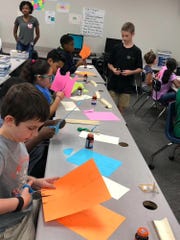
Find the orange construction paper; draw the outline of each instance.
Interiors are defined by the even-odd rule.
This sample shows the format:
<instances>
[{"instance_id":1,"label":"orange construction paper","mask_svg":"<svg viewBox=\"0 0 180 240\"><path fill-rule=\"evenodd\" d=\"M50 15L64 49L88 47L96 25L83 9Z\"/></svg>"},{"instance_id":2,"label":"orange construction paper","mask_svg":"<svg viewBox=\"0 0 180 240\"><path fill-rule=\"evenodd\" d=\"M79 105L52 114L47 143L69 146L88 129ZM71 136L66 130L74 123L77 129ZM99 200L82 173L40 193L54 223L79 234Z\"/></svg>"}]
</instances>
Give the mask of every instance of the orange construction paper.
<instances>
[{"instance_id":1,"label":"orange construction paper","mask_svg":"<svg viewBox=\"0 0 180 240\"><path fill-rule=\"evenodd\" d=\"M96 76L96 74L92 72L84 71L76 71L75 74L82 76L86 75L89 76Z\"/></svg>"},{"instance_id":2,"label":"orange construction paper","mask_svg":"<svg viewBox=\"0 0 180 240\"><path fill-rule=\"evenodd\" d=\"M85 44L84 44L79 54L79 55L82 59L86 59L90 56L91 52L91 51L90 47Z\"/></svg>"},{"instance_id":3,"label":"orange construction paper","mask_svg":"<svg viewBox=\"0 0 180 240\"><path fill-rule=\"evenodd\" d=\"M83 211L57 220L57 221L85 238L85 239L92 240L96 239L101 240L107 240L125 219L125 217L116 213L105 207L100 205L96 205L89 209Z\"/></svg>"},{"instance_id":4,"label":"orange construction paper","mask_svg":"<svg viewBox=\"0 0 180 240\"><path fill-rule=\"evenodd\" d=\"M67 174L63 177L58 179L54 184L57 189L45 189L42 191L42 195L47 196L42 198L45 222L53 220L69 215L76 213L89 208L100 203L110 199L111 196L98 169L93 159L91 159L82 165L76 168Z\"/></svg>"}]
</instances>

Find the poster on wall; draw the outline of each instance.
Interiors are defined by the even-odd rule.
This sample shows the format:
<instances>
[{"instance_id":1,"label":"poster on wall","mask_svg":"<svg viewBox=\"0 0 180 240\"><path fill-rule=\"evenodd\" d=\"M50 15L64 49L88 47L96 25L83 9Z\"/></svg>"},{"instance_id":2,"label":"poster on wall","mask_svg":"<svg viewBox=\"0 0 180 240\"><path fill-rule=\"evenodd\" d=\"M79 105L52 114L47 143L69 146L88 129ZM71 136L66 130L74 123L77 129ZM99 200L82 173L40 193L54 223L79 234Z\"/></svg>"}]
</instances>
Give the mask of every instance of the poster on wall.
<instances>
[{"instance_id":1,"label":"poster on wall","mask_svg":"<svg viewBox=\"0 0 180 240\"><path fill-rule=\"evenodd\" d=\"M45 0L32 0L32 4L34 8L34 10L44 10L44 8Z\"/></svg>"},{"instance_id":2,"label":"poster on wall","mask_svg":"<svg viewBox=\"0 0 180 240\"><path fill-rule=\"evenodd\" d=\"M70 13L69 16L69 23L72 24L78 24L76 25L81 24L82 18L83 17L79 14Z\"/></svg>"},{"instance_id":3,"label":"poster on wall","mask_svg":"<svg viewBox=\"0 0 180 240\"><path fill-rule=\"evenodd\" d=\"M46 24L55 24L55 11L45 11L45 20Z\"/></svg>"},{"instance_id":4,"label":"poster on wall","mask_svg":"<svg viewBox=\"0 0 180 240\"><path fill-rule=\"evenodd\" d=\"M66 2L58 1L58 3L56 5L56 11L58 12L65 13L69 13L70 9L70 3Z\"/></svg>"},{"instance_id":5,"label":"poster on wall","mask_svg":"<svg viewBox=\"0 0 180 240\"><path fill-rule=\"evenodd\" d=\"M98 37L102 37L103 35L104 19L105 11L103 10L98 9L94 8L83 8L83 12L82 27L82 31L83 35Z\"/></svg>"}]
</instances>

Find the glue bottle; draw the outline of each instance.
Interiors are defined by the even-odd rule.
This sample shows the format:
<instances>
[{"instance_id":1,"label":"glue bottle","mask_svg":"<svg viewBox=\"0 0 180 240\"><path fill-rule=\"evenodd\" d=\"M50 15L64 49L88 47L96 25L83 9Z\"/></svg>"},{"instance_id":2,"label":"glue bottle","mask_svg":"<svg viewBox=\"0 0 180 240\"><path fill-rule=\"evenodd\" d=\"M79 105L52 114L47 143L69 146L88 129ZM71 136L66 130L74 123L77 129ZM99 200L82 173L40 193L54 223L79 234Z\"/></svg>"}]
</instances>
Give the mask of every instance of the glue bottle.
<instances>
[{"instance_id":1,"label":"glue bottle","mask_svg":"<svg viewBox=\"0 0 180 240\"><path fill-rule=\"evenodd\" d=\"M139 227L135 235L135 239L133 240L148 240L149 238L149 232L147 228L143 227Z\"/></svg>"},{"instance_id":2,"label":"glue bottle","mask_svg":"<svg viewBox=\"0 0 180 240\"><path fill-rule=\"evenodd\" d=\"M85 147L85 148L90 149L94 148L93 147L94 139L94 135L92 133L88 133L86 140Z\"/></svg>"},{"instance_id":3,"label":"glue bottle","mask_svg":"<svg viewBox=\"0 0 180 240\"><path fill-rule=\"evenodd\" d=\"M82 95L82 87L78 87L77 91L77 95L80 96Z\"/></svg>"},{"instance_id":4,"label":"glue bottle","mask_svg":"<svg viewBox=\"0 0 180 240\"><path fill-rule=\"evenodd\" d=\"M87 82L88 76L86 75L88 74L84 74L84 82L88 83Z\"/></svg>"},{"instance_id":5,"label":"glue bottle","mask_svg":"<svg viewBox=\"0 0 180 240\"><path fill-rule=\"evenodd\" d=\"M92 96L91 105L96 105L97 101L97 96L95 95Z\"/></svg>"}]
</instances>

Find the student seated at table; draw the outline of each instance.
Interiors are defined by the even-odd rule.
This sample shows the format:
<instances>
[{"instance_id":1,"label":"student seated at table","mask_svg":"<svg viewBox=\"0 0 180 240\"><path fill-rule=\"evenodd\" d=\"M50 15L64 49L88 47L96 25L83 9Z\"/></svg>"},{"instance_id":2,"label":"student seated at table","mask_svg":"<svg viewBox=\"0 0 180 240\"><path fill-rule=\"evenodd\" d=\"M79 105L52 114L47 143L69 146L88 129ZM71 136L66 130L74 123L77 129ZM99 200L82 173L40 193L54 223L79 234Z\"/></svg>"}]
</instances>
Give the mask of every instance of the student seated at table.
<instances>
[{"instance_id":1,"label":"student seated at table","mask_svg":"<svg viewBox=\"0 0 180 240\"><path fill-rule=\"evenodd\" d=\"M60 71L62 72L60 73L64 75L68 72L70 72L72 75L75 72L78 66L83 65L85 64L85 60L81 59L77 61L77 63L74 62L73 59L74 46L74 42L73 37L68 34L64 34L60 39L61 48L60 46L58 49L59 53L63 55L65 59L65 63L63 67Z\"/></svg>"},{"instance_id":2,"label":"student seated at table","mask_svg":"<svg viewBox=\"0 0 180 240\"><path fill-rule=\"evenodd\" d=\"M53 137L55 134L55 129L51 128L49 128L49 126L56 125L59 121L61 122L59 128L63 128L66 124L65 120L59 119L55 120L49 120L45 122L43 126L39 129L38 134L37 136L32 138L26 142L25 143L28 152L30 156L29 164L28 169L28 174L35 177L44 177L44 175L46 164L48 149L49 143L49 139ZM17 77L11 77L4 83L0 92L1 100L2 101L8 91L10 87L16 84L24 83L26 81ZM0 119L0 127L2 126L3 122L1 118Z\"/></svg>"},{"instance_id":3,"label":"student seated at table","mask_svg":"<svg viewBox=\"0 0 180 240\"><path fill-rule=\"evenodd\" d=\"M35 238L35 223L37 219L38 206L37 201L35 205L35 200L32 201L32 196L27 186L23 188L24 184L27 184L33 188L54 188L53 183L57 178L43 179L38 179L27 175L27 173L29 158L24 142L38 134L38 130L49 117L49 107L47 102L43 95L32 84L26 83L21 83L11 87L3 100L1 111L1 116L3 120L3 124L0 130L0 207L0 239L31 240Z\"/></svg>"},{"instance_id":4,"label":"student seated at table","mask_svg":"<svg viewBox=\"0 0 180 240\"><path fill-rule=\"evenodd\" d=\"M49 52L48 51L47 57L47 61L51 67L52 69L53 74L52 77L52 81L53 81L55 76L58 69L59 67L60 69L63 68L64 65L66 60L65 61L65 57L61 54L60 53L57 49L54 49L52 50Z\"/></svg>"},{"instance_id":5,"label":"student seated at table","mask_svg":"<svg viewBox=\"0 0 180 240\"><path fill-rule=\"evenodd\" d=\"M176 97L176 118L174 128L174 135L178 138L180 138L180 88L177 92Z\"/></svg>"},{"instance_id":6,"label":"student seated at table","mask_svg":"<svg viewBox=\"0 0 180 240\"><path fill-rule=\"evenodd\" d=\"M169 58L168 60L167 58L166 66L163 66L162 68L157 75L158 79L161 83L161 90L156 93L153 89L153 99L157 100L164 104L168 104L169 101L172 101L176 99L176 92L172 90L172 84L174 84L178 89L180 86L180 81L177 80L177 77L175 73L173 72L175 71L177 67L177 63L175 59L173 58Z\"/></svg>"},{"instance_id":7,"label":"student seated at table","mask_svg":"<svg viewBox=\"0 0 180 240\"><path fill-rule=\"evenodd\" d=\"M144 82L142 83L142 87L143 91L147 92L151 92L152 90L152 81L155 76L154 72L153 71L152 66L155 64L156 60L156 55L152 50L148 52L144 55L144 59L146 64L143 69L143 72L145 76Z\"/></svg>"},{"instance_id":8,"label":"student seated at table","mask_svg":"<svg viewBox=\"0 0 180 240\"><path fill-rule=\"evenodd\" d=\"M64 93L59 91L59 92L54 93L54 96L52 96L50 91L49 90L50 83L52 79L53 71L48 62L47 61L38 59L39 60L28 60L26 64L24 66L21 72L20 77L20 78L25 79L26 79L26 81L31 83L36 86L37 89L42 92L45 97L47 100L50 106L50 117L52 117L56 111L60 103L60 102L64 97Z\"/></svg>"}]
</instances>

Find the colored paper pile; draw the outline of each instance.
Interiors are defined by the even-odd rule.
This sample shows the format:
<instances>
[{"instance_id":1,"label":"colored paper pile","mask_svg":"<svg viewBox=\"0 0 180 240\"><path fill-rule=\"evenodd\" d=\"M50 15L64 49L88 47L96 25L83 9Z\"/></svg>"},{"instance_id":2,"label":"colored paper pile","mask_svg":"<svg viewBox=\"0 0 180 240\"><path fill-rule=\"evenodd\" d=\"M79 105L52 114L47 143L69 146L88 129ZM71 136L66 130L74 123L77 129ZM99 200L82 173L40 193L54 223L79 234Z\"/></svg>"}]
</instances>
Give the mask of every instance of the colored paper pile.
<instances>
[{"instance_id":1,"label":"colored paper pile","mask_svg":"<svg viewBox=\"0 0 180 240\"><path fill-rule=\"evenodd\" d=\"M58 179L55 183L56 189L42 189L42 198L44 214L44 218L45 222L53 220L57 220L57 222L69 228L87 239L107 239L117 228L126 218L112 211L105 207L100 205L100 203L110 200L111 196L101 175L93 159L91 159L86 162L80 166L76 168L64 176Z\"/></svg>"}]
</instances>

